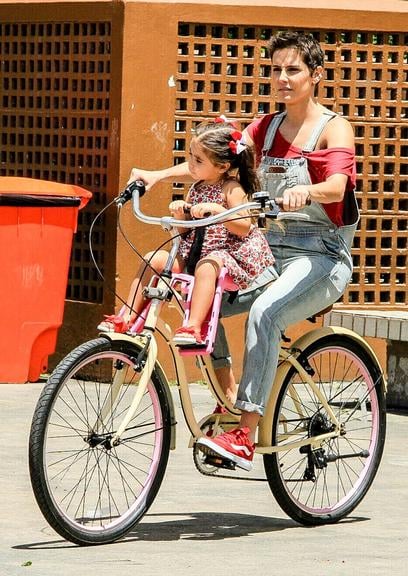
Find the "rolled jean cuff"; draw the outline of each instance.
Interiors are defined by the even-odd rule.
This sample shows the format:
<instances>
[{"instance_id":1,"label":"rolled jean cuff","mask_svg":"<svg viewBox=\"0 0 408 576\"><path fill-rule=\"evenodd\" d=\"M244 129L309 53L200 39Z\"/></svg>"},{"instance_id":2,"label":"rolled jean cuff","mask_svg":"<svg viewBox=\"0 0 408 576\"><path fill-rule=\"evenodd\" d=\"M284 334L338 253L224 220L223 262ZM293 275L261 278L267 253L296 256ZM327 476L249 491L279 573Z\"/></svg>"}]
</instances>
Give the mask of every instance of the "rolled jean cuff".
<instances>
[{"instance_id":1,"label":"rolled jean cuff","mask_svg":"<svg viewBox=\"0 0 408 576\"><path fill-rule=\"evenodd\" d=\"M218 358L211 356L211 361L214 369L226 367L231 367L232 365L232 361L231 356L222 357Z\"/></svg>"},{"instance_id":2,"label":"rolled jean cuff","mask_svg":"<svg viewBox=\"0 0 408 576\"><path fill-rule=\"evenodd\" d=\"M259 414L263 417L264 411L264 407L255 404L250 402L244 401L237 399L234 406L236 408L243 411L252 413L254 412Z\"/></svg>"}]
</instances>

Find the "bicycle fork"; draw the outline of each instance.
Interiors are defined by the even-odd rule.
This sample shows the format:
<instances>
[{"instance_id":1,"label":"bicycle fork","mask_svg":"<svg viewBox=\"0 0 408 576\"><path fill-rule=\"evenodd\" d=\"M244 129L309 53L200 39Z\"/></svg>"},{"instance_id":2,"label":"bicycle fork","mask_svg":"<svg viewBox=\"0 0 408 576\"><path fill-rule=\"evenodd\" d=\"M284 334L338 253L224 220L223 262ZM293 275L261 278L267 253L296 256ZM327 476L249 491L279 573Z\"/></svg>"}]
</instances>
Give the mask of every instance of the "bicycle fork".
<instances>
[{"instance_id":1,"label":"bicycle fork","mask_svg":"<svg viewBox=\"0 0 408 576\"><path fill-rule=\"evenodd\" d=\"M146 391L147 387L157 359L157 344L155 338L150 335L145 335L146 341L142 350L135 362L134 371L141 371L141 376L137 386L137 391L125 415L116 431L109 440L110 449L120 443L121 436L134 416ZM125 370L117 369L113 379L111 390L109 396L104 403L96 423L96 430L103 428L106 420L112 412L112 409L124 384L126 376L128 372Z\"/></svg>"}]
</instances>

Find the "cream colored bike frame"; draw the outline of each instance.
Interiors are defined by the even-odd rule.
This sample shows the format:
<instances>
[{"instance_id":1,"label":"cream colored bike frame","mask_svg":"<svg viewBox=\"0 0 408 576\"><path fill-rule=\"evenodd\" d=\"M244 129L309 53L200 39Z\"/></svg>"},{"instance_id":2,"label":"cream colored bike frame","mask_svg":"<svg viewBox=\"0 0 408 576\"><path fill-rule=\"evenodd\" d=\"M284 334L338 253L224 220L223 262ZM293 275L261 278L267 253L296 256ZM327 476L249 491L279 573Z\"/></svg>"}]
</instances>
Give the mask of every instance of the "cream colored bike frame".
<instances>
[{"instance_id":1,"label":"cream colored bike frame","mask_svg":"<svg viewBox=\"0 0 408 576\"><path fill-rule=\"evenodd\" d=\"M325 396L297 359L301 351L317 340L329 334L343 334L357 340L376 361L374 352L362 338L350 330L338 327L326 327L314 329L297 340L289 350L281 349L279 366L263 416L260 420L256 453L267 454L279 451L299 448L308 444L317 449L325 440L338 436L340 432L339 423ZM149 382L153 369L158 366L157 359L158 348L155 336L156 327L168 346L171 348L178 376L178 387L182 409L186 423L192 435L192 443L203 435L201 428L206 419L215 418L212 414L198 422L195 416L184 360L172 342L172 328L159 317L165 301L153 297L143 332L135 336L113 333L104 335L112 340L124 340L136 344L139 349L147 344L148 352L145 365L141 374L132 403L112 439L112 444L119 442L121 435L136 412ZM273 423L280 389L291 366L300 374L303 383L308 383L313 394L317 397L333 425L333 431L294 442L285 442L284 446L272 446L272 437ZM198 354L197 359L204 379L215 400L228 409L228 420L234 419L238 422L240 413L225 396L215 374L210 356ZM104 408L101 418L103 420L120 391L123 381L114 381L110 402ZM298 411L299 417L303 416L301 402L297 400L296 386L292 386L289 393ZM161 278L156 288L165 290L169 284ZM164 384L169 387L167 377ZM171 444L175 449L175 438ZM169 388L167 395L171 397ZM172 421L176 422L172 413Z\"/></svg>"},{"instance_id":2,"label":"cream colored bike frame","mask_svg":"<svg viewBox=\"0 0 408 576\"><path fill-rule=\"evenodd\" d=\"M260 421L256 451L264 454L298 448L309 445L316 449L325 441L340 434L339 422L323 394L297 359L302 350L325 335L333 333L344 334L358 342L378 364L375 354L365 341L353 332L342 328L325 327L312 330L297 340L289 350L281 349L279 354L280 360L276 376L264 414ZM192 443L203 435L201 429L204 423L214 420L214 415L210 415L198 422L195 417L184 361L177 348L172 342L172 329L159 317L166 300L153 296L142 333L135 336L111 333L104 335L112 340L124 340L132 342L137 345L137 350L147 346L147 355L133 401L112 439L112 445L120 442L120 437L136 412L150 380L151 375L156 366L164 374L157 362L157 353L158 349L155 335L156 327L172 351L178 374L178 387L184 416L192 435ZM333 431L279 446L272 446L272 435L274 418L279 392L288 372L293 367L301 377L303 384L308 383L312 392L320 401L333 425ZM229 413L227 417L230 422L234 418L238 423L240 412L234 409L220 387L209 356L198 354L197 358L204 380L217 402L226 407ZM137 218L145 223L159 224L173 235L173 226L180 226L182 221L167 217L161 219L144 215L139 208L139 192L130 191L133 199L133 209ZM221 214L200 220L200 225L205 226L219 222L243 208L248 209L260 209L260 203L253 202L227 210ZM104 421L123 385L123 377L118 375L113 383L111 396L103 408L100 421ZM302 405L293 384L289 393L301 419L303 417ZM159 278L156 288L159 294L162 289L165 295L168 290L168 283L165 278ZM167 378L163 378L169 400L172 422L175 422L173 406ZM293 213L284 213L276 217L299 218L303 215ZM178 246L174 243L167 263L171 262L171 253L175 257ZM172 427L171 448L175 447L174 425ZM184 227L192 226L189 221ZM223 422L223 414L219 417Z\"/></svg>"}]
</instances>

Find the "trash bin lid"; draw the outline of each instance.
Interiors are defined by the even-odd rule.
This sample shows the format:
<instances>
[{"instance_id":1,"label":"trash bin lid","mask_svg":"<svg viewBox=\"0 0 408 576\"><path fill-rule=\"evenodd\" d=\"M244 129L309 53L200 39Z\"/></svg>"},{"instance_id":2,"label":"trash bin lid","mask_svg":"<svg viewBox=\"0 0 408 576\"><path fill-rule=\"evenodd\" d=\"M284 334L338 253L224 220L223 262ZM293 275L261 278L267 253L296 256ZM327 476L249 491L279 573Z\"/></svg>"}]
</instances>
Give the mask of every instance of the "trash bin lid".
<instances>
[{"instance_id":1,"label":"trash bin lid","mask_svg":"<svg viewBox=\"0 0 408 576\"><path fill-rule=\"evenodd\" d=\"M0 205L28 206L39 205L52 205L56 206L71 205L79 205L80 209L84 207L92 196L91 192L78 186L74 185L58 183L50 181L20 177L0 177Z\"/></svg>"}]
</instances>

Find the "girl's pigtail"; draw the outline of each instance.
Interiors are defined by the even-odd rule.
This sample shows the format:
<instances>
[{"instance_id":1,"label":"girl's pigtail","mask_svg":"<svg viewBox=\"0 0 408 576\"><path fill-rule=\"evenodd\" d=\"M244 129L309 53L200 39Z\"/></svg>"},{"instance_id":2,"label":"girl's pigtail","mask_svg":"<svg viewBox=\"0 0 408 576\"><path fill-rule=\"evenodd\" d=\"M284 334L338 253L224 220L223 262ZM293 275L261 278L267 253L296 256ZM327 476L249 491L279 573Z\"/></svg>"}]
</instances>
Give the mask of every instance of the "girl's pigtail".
<instances>
[{"instance_id":1,"label":"girl's pigtail","mask_svg":"<svg viewBox=\"0 0 408 576\"><path fill-rule=\"evenodd\" d=\"M260 184L255 167L255 157L253 148L246 145L246 149L242 151L238 157L238 172L239 182L250 199L254 193L260 190Z\"/></svg>"}]
</instances>

